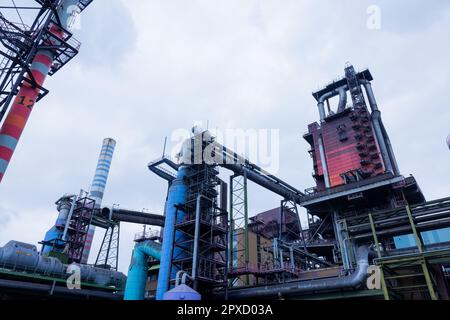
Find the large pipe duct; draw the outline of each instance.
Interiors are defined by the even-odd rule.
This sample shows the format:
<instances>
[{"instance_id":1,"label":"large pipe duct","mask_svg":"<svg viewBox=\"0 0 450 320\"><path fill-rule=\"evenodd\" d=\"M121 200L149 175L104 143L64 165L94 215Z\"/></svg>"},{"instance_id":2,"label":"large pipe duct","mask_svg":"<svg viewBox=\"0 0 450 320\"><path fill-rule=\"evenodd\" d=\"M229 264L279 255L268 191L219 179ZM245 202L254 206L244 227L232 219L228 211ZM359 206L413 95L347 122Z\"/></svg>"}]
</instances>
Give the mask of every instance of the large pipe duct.
<instances>
[{"instance_id":1,"label":"large pipe duct","mask_svg":"<svg viewBox=\"0 0 450 320\"><path fill-rule=\"evenodd\" d=\"M31 113L36 102L42 87L53 63L55 58L55 51L51 49L41 49L37 51L30 68L30 72L27 76L28 81L23 82L6 118L0 130L0 182L1 182ZM58 38L63 38L65 33L63 29L68 30L71 15L77 10L78 0L62 0L55 19L61 23L61 27L53 23L50 24L49 31ZM33 79L39 87L36 87L30 79ZM46 43L51 46L53 43Z\"/></svg>"},{"instance_id":2,"label":"large pipe duct","mask_svg":"<svg viewBox=\"0 0 450 320\"><path fill-rule=\"evenodd\" d=\"M124 300L144 300L145 294L145 289L148 272L148 268L147 261L148 257L153 257L154 259L161 260L161 246L160 244L150 240L143 242L138 244L134 247L131 263L129 269L124 296Z\"/></svg>"},{"instance_id":3,"label":"large pipe duct","mask_svg":"<svg viewBox=\"0 0 450 320\"><path fill-rule=\"evenodd\" d=\"M337 113L344 111L347 105L347 93L346 87L341 87L338 89L339 93L339 102L338 106Z\"/></svg>"},{"instance_id":4,"label":"large pipe duct","mask_svg":"<svg viewBox=\"0 0 450 320\"><path fill-rule=\"evenodd\" d=\"M334 90L326 93L320 97L319 96L318 103L318 107L320 116L320 120L323 121L326 117L325 109L324 104L325 101L337 95L339 95L340 96L338 108L338 112L342 112L345 108L347 103L347 96L346 92L348 87L349 86L345 85Z\"/></svg>"},{"instance_id":5,"label":"large pipe duct","mask_svg":"<svg viewBox=\"0 0 450 320\"><path fill-rule=\"evenodd\" d=\"M398 167L392 147L382 121L381 116L372 88L370 81L366 80L361 80L362 85L363 84L368 98L372 113L372 122L380 150L385 164L386 170L391 172L396 175L400 175Z\"/></svg>"},{"instance_id":6,"label":"large pipe duct","mask_svg":"<svg viewBox=\"0 0 450 320\"><path fill-rule=\"evenodd\" d=\"M400 175L400 172L395 155L393 149L389 136L382 121L381 116L380 115L380 120L381 128L383 135L385 138L387 149L391 159L391 164L392 162L394 172L396 175Z\"/></svg>"},{"instance_id":7,"label":"large pipe duct","mask_svg":"<svg viewBox=\"0 0 450 320\"><path fill-rule=\"evenodd\" d=\"M326 279L322 279L307 281L298 281L275 285L271 285L258 287L239 289L230 289L227 296L231 299L247 299L270 298L276 298L282 296L302 295L311 294L324 291L333 290L358 289L363 285L367 278L367 269L369 265L369 248L366 246L360 246L357 251L357 268L350 276Z\"/></svg>"},{"instance_id":8,"label":"large pipe duct","mask_svg":"<svg viewBox=\"0 0 450 320\"><path fill-rule=\"evenodd\" d=\"M101 217L106 218L110 220L131 223L163 227L165 221L165 217L161 215L142 212L123 209L113 209L105 207L101 211Z\"/></svg>"},{"instance_id":9,"label":"large pipe duct","mask_svg":"<svg viewBox=\"0 0 450 320\"><path fill-rule=\"evenodd\" d=\"M236 174L244 176L244 175L251 181L285 198L286 199L290 199L300 205L302 201L302 195L300 192L292 190L284 185L278 182L273 180L269 177L260 174L252 170L251 170L240 164L224 164L223 167L232 171Z\"/></svg>"},{"instance_id":10,"label":"large pipe duct","mask_svg":"<svg viewBox=\"0 0 450 320\"><path fill-rule=\"evenodd\" d=\"M324 176L325 187L328 189L331 186L328 171L328 164L325 152L324 146L323 139L322 135L320 135L318 140L319 146L319 151L322 168L322 169Z\"/></svg>"},{"instance_id":11,"label":"large pipe duct","mask_svg":"<svg viewBox=\"0 0 450 320\"><path fill-rule=\"evenodd\" d=\"M4 247L0 247L0 267L17 271L33 274L37 274L50 277L67 278L71 275L67 273L68 265L55 258L43 256L38 253L36 246L16 241L9 241ZM108 270L80 264L71 264L80 268L81 281L104 286L114 286L120 289L124 286L126 277L123 273L112 270Z\"/></svg>"},{"instance_id":12,"label":"large pipe duct","mask_svg":"<svg viewBox=\"0 0 450 320\"><path fill-rule=\"evenodd\" d=\"M248 179L265 188L288 199L294 199L299 205L301 198L304 194L284 181L266 171L262 168L245 158L230 150L224 146L214 141L214 139L208 131L204 131L185 141L182 147L181 155L184 163L192 163L192 157L195 160L205 161L209 164L216 164L232 171L238 175L246 175ZM203 159L203 154L207 150L212 159Z\"/></svg>"},{"instance_id":13,"label":"large pipe duct","mask_svg":"<svg viewBox=\"0 0 450 320\"><path fill-rule=\"evenodd\" d=\"M374 110L376 111L372 111L372 123L374 128L375 134L377 138L378 144L380 148L381 154L384 161L386 171L388 171L394 173L394 169L391 160L388 149L387 148L386 141L382 132L380 119L381 121L381 112L378 110Z\"/></svg>"},{"instance_id":14,"label":"large pipe duct","mask_svg":"<svg viewBox=\"0 0 450 320\"><path fill-rule=\"evenodd\" d=\"M169 189L165 212L165 220L163 236L163 242L161 252L161 258L160 267L157 286L156 297L157 300L163 300L164 293L168 291L170 278L175 276L176 271L172 270L172 254L174 255L180 254L179 249L175 249L173 253L172 251L174 240L182 237L181 233L174 230L176 221L175 220L177 216L179 220L183 219L184 214L181 210L177 209L177 206L185 204L187 195L187 186L185 182L185 179L188 168L182 165L178 171L177 178L172 183Z\"/></svg>"},{"instance_id":15,"label":"large pipe duct","mask_svg":"<svg viewBox=\"0 0 450 320\"><path fill-rule=\"evenodd\" d=\"M89 196L95 201L95 208L100 208L102 202L105 189L108 178L112 160L116 144L116 141L110 138L106 138L103 142L96 169L94 177L92 182ZM95 226L90 226L85 242L81 263L87 263L89 256L95 231Z\"/></svg>"},{"instance_id":16,"label":"large pipe duct","mask_svg":"<svg viewBox=\"0 0 450 320\"><path fill-rule=\"evenodd\" d=\"M428 220L428 219L421 223L416 225L416 230L419 232L423 232L446 228L450 227L450 218L444 218L437 220ZM392 237L411 234L411 226L406 224L406 225L379 230L377 228L377 237L380 239L392 238ZM365 233L361 234L352 235L352 239L356 241L363 241L370 240L372 234L372 239L374 234L370 233Z\"/></svg>"}]
</instances>

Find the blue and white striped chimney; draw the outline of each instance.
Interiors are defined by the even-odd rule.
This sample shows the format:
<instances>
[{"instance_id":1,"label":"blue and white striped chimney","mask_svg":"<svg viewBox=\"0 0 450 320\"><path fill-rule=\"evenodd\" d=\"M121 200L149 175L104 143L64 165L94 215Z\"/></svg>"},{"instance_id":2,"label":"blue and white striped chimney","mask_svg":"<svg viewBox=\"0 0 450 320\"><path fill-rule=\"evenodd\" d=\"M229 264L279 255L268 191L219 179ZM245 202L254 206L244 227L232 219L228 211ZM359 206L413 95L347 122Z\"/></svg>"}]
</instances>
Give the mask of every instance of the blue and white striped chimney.
<instances>
[{"instance_id":1,"label":"blue and white striped chimney","mask_svg":"<svg viewBox=\"0 0 450 320\"><path fill-rule=\"evenodd\" d=\"M95 201L96 208L100 208L102 201L107 181L114 152L116 144L116 141L110 138L104 139L96 170L91 187L89 196ZM87 263L89 256L90 252L95 231L95 227L91 225L86 239L82 258L81 263Z\"/></svg>"}]
</instances>

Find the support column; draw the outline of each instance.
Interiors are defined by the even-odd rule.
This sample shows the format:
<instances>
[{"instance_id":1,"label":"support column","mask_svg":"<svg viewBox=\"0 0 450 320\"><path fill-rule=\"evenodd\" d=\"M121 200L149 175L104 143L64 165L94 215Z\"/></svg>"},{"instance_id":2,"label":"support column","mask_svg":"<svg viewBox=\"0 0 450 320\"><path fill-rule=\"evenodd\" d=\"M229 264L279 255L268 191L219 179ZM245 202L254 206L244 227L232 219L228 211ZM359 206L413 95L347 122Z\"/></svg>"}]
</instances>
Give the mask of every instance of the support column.
<instances>
[{"instance_id":1,"label":"support column","mask_svg":"<svg viewBox=\"0 0 450 320\"><path fill-rule=\"evenodd\" d=\"M370 212L369 214L369 218L371 226L371 228L374 240L374 243L376 247L378 258L381 258L381 251L379 247L379 243L372 214ZM390 298L386 282L384 276L383 266L379 266L380 270L380 280L384 298L386 300L390 300Z\"/></svg>"},{"instance_id":2,"label":"support column","mask_svg":"<svg viewBox=\"0 0 450 320\"><path fill-rule=\"evenodd\" d=\"M237 175L230 177L230 216L231 226L229 235L230 239L230 271L241 268L247 269L249 265L249 253L248 249L249 245L248 226L247 176L244 171L244 175ZM246 284L249 284L249 275L245 275L245 280ZM236 267L234 267L234 253L236 253ZM236 239L236 247L233 247L233 242L234 236Z\"/></svg>"}]
</instances>

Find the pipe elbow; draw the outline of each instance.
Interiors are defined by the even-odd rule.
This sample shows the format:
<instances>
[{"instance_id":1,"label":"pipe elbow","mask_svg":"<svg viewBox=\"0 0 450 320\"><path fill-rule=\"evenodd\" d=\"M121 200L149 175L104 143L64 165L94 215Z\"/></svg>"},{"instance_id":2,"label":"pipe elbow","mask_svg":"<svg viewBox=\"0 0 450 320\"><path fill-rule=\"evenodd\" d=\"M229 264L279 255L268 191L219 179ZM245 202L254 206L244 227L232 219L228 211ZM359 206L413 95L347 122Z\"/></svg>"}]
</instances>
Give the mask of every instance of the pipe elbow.
<instances>
[{"instance_id":1,"label":"pipe elbow","mask_svg":"<svg viewBox=\"0 0 450 320\"><path fill-rule=\"evenodd\" d=\"M326 93L320 97L319 96L318 102L318 106L320 114L322 121L326 117L325 112L324 106L324 102L328 99L333 97L339 95L339 103L338 107L337 112L340 112L344 110L346 106L347 102L347 96L346 92L348 87L349 86L345 85Z\"/></svg>"},{"instance_id":2,"label":"pipe elbow","mask_svg":"<svg viewBox=\"0 0 450 320\"><path fill-rule=\"evenodd\" d=\"M338 89L339 97L339 103L337 111L339 113L345 110L347 103L347 96L346 89L345 87L341 87Z\"/></svg>"},{"instance_id":3,"label":"pipe elbow","mask_svg":"<svg viewBox=\"0 0 450 320\"><path fill-rule=\"evenodd\" d=\"M367 246L362 246L358 248L357 253L357 268L353 274L349 276L348 281L349 279L349 287L355 288L359 288L367 278L367 269L369 265L369 258L370 248Z\"/></svg>"}]
</instances>

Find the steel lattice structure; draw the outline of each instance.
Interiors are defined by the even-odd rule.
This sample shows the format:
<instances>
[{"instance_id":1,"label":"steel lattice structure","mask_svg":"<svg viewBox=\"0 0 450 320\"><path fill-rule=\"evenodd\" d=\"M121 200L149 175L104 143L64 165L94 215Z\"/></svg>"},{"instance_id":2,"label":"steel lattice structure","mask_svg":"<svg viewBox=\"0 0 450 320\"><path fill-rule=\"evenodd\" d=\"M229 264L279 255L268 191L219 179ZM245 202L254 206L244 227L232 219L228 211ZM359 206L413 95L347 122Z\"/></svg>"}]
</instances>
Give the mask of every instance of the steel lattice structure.
<instances>
[{"instance_id":1,"label":"steel lattice structure","mask_svg":"<svg viewBox=\"0 0 450 320\"><path fill-rule=\"evenodd\" d=\"M23 0L18 7L15 1L11 1L11 6L1 6L0 17L0 123L3 121L0 131L0 181L1 181L36 102L40 101L49 91L43 86L47 75L54 75L78 54L81 43L73 37L69 30L74 13L83 11L93 0L43 0L27 1ZM31 21L28 26L24 21L25 15ZM8 117L4 119L9 109Z\"/></svg>"},{"instance_id":2,"label":"steel lattice structure","mask_svg":"<svg viewBox=\"0 0 450 320\"><path fill-rule=\"evenodd\" d=\"M248 249L249 245L248 222L248 193L247 189L248 183L246 175L235 175L230 177L230 220L229 243L229 274L231 275L240 269L247 269L249 262L249 253ZM249 276L248 274L243 277L230 277L230 285L233 286L238 281L244 282L245 284L249 284Z\"/></svg>"},{"instance_id":3,"label":"steel lattice structure","mask_svg":"<svg viewBox=\"0 0 450 320\"><path fill-rule=\"evenodd\" d=\"M120 232L120 221L108 227L106 231L103 239L102 244L96 259L95 266L100 267L107 269L112 269L117 271L118 269L119 246Z\"/></svg>"}]
</instances>

